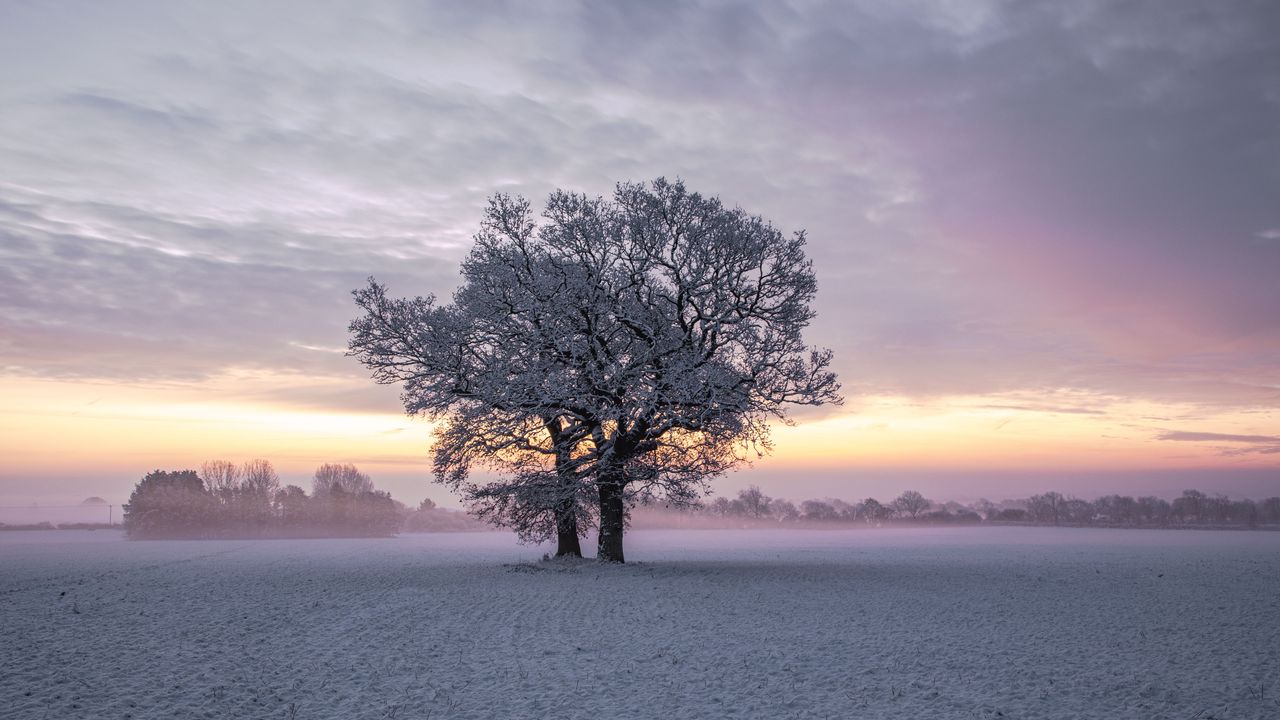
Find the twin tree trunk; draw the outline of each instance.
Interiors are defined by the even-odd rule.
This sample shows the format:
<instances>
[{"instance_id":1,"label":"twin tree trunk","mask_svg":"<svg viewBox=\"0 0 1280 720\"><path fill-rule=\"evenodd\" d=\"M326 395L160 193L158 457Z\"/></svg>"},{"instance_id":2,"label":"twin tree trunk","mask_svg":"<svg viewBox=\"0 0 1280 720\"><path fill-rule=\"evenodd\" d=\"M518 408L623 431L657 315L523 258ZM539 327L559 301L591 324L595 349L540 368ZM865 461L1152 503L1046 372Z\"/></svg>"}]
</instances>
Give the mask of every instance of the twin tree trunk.
<instances>
[{"instance_id":1,"label":"twin tree trunk","mask_svg":"<svg viewBox=\"0 0 1280 720\"><path fill-rule=\"evenodd\" d=\"M624 563L623 539L625 520L625 510L623 484L616 482L601 482L598 487L600 508L598 547L598 561Z\"/></svg>"},{"instance_id":2,"label":"twin tree trunk","mask_svg":"<svg viewBox=\"0 0 1280 720\"><path fill-rule=\"evenodd\" d=\"M607 483L599 485L600 527L597 556L599 561L624 563L623 541L625 525L624 491L618 483ZM572 503L567 503L556 508L557 535L557 546L556 557L582 557L582 552L576 515Z\"/></svg>"},{"instance_id":3,"label":"twin tree trunk","mask_svg":"<svg viewBox=\"0 0 1280 720\"><path fill-rule=\"evenodd\" d=\"M578 495L574 491L572 473L572 443L565 439L563 426L559 417L548 417L543 422L556 449L555 466L564 495L554 507L557 536L556 557L582 557L577 516ZM625 510L624 475L614 467L602 475L598 484L599 512L598 561L624 563L623 538L625 527Z\"/></svg>"},{"instance_id":4,"label":"twin tree trunk","mask_svg":"<svg viewBox=\"0 0 1280 720\"><path fill-rule=\"evenodd\" d=\"M557 546L556 557L582 557L582 552L576 514L573 500L559 504L555 511L557 528Z\"/></svg>"},{"instance_id":5,"label":"twin tree trunk","mask_svg":"<svg viewBox=\"0 0 1280 720\"><path fill-rule=\"evenodd\" d=\"M577 518L576 497L571 476L571 445L563 439L561 421L557 418L547 418L544 423L556 448L555 465L560 486L565 495L554 507L554 518L557 529L557 546L556 557L582 557Z\"/></svg>"}]
</instances>

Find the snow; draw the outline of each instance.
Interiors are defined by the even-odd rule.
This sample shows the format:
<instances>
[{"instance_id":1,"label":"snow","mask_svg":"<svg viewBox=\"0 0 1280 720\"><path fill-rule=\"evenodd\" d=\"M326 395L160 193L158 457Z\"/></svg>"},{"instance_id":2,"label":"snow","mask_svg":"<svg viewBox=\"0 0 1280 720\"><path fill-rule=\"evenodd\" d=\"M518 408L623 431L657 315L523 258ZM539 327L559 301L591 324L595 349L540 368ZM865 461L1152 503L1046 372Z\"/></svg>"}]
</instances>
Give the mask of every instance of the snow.
<instances>
[{"instance_id":1,"label":"snow","mask_svg":"<svg viewBox=\"0 0 1280 720\"><path fill-rule=\"evenodd\" d=\"M536 561L545 548L524 547L500 533L434 534L368 540L125 542L114 532L0 533L0 717L7 718L1113 718L1280 718L1280 533L1008 528L920 530L788 531L638 531L628 535L628 566Z\"/></svg>"}]
</instances>

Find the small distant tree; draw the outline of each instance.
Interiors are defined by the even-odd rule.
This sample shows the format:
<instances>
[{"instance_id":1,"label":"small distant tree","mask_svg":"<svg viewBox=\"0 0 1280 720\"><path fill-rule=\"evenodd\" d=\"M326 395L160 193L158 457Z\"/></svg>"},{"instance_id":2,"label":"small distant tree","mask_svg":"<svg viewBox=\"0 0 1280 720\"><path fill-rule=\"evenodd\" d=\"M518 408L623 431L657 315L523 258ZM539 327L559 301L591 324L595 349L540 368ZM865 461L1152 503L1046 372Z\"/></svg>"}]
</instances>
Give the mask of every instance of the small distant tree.
<instances>
[{"instance_id":1,"label":"small distant tree","mask_svg":"<svg viewBox=\"0 0 1280 720\"><path fill-rule=\"evenodd\" d=\"M377 490L371 477L351 464L328 463L318 467L313 476L313 491L311 501L313 522L318 522L332 532L356 536L384 536L395 535L402 523L404 513L402 507L387 493Z\"/></svg>"},{"instance_id":2,"label":"small distant tree","mask_svg":"<svg viewBox=\"0 0 1280 720\"><path fill-rule=\"evenodd\" d=\"M271 462L264 459L254 459L243 464L240 470L241 481L237 504L241 512L241 520L247 528L260 532L271 523L275 512L274 503L275 497L280 488L280 479Z\"/></svg>"},{"instance_id":3,"label":"small distant tree","mask_svg":"<svg viewBox=\"0 0 1280 720\"><path fill-rule=\"evenodd\" d=\"M1027 500L1027 511L1034 521L1056 525L1060 524L1064 517L1064 506L1066 499L1059 493L1051 491L1039 495L1035 495Z\"/></svg>"},{"instance_id":4,"label":"small distant tree","mask_svg":"<svg viewBox=\"0 0 1280 720\"><path fill-rule=\"evenodd\" d=\"M1092 524L1095 516L1095 510L1093 504L1088 501L1077 498L1071 498L1064 501L1062 507L1062 514L1071 523L1077 525L1088 525Z\"/></svg>"},{"instance_id":5,"label":"small distant tree","mask_svg":"<svg viewBox=\"0 0 1280 720\"><path fill-rule=\"evenodd\" d=\"M832 498L828 500L835 511L839 520L847 522L857 521L857 508L849 503L837 498Z\"/></svg>"},{"instance_id":6,"label":"small distant tree","mask_svg":"<svg viewBox=\"0 0 1280 720\"><path fill-rule=\"evenodd\" d=\"M194 470L168 471L155 470L145 476L136 485L124 507L124 526L129 539L199 537L208 531L213 501L198 474Z\"/></svg>"},{"instance_id":7,"label":"small distant tree","mask_svg":"<svg viewBox=\"0 0 1280 720\"><path fill-rule=\"evenodd\" d=\"M1261 517L1259 506L1253 500L1247 499L1243 499L1235 501L1231 501L1228 507L1230 522L1244 524L1251 528L1256 527Z\"/></svg>"},{"instance_id":8,"label":"small distant tree","mask_svg":"<svg viewBox=\"0 0 1280 720\"><path fill-rule=\"evenodd\" d=\"M1194 489L1184 490L1180 497L1174 499L1171 505L1172 514L1179 522L1198 523L1206 521L1205 506L1207 498L1204 493Z\"/></svg>"},{"instance_id":9,"label":"small distant tree","mask_svg":"<svg viewBox=\"0 0 1280 720\"><path fill-rule=\"evenodd\" d=\"M943 507L922 513L920 520L927 523L934 524L941 524L953 522L955 519L955 515Z\"/></svg>"},{"instance_id":10,"label":"small distant tree","mask_svg":"<svg viewBox=\"0 0 1280 720\"><path fill-rule=\"evenodd\" d=\"M1006 522L1022 522L1028 520L1029 514L1026 509L1015 507L1007 507L996 510L994 515L987 519L992 520Z\"/></svg>"},{"instance_id":11,"label":"small distant tree","mask_svg":"<svg viewBox=\"0 0 1280 720\"><path fill-rule=\"evenodd\" d=\"M1226 523L1231 522L1232 518L1231 510L1232 502L1226 495L1220 494L1215 494L1214 496L1206 497L1203 502L1203 514L1204 520L1213 523Z\"/></svg>"},{"instance_id":12,"label":"small distant tree","mask_svg":"<svg viewBox=\"0 0 1280 720\"><path fill-rule=\"evenodd\" d=\"M290 484L276 492L275 503L279 511L280 524L283 528L294 531L308 524L310 520L310 512L309 499L302 487Z\"/></svg>"},{"instance_id":13,"label":"small distant tree","mask_svg":"<svg viewBox=\"0 0 1280 720\"><path fill-rule=\"evenodd\" d=\"M1260 513L1263 520L1269 523L1280 523L1280 497L1268 497L1260 503Z\"/></svg>"},{"instance_id":14,"label":"small distant tree","mask_svg":"<svg viewBox=\"0 0 1280 720\"><path fill-rule=\"evenodd\" d=\"M353 511L348 526L353 534L372 537L385 537L395 535L401 526L402 519L395 502L388 493L379 491L365 491L356 496L351 506Z\"/></svg>"},{"instance_id":15,"label":"small distant tree","mask_svg":"<svg viewBox=\"0 0 1280 720\"><path fill-rule=\"evenodd\" d=\"M710 502L706 506L707 513L714 516L722 517L726 517L732 514L730 500L722 496L717 496Z\"/></svg>"},{"instance_id":16,"label":"small distant tree","mask_svg":"<svg viewBox=\"0 0 1280 720\"><path fill-rule=\"evenodd\" d=\"M768 516L770 511L771 498L763 494L758 486L753 485L738 492L738 501L741 503L745 516L758 519Z\"/></svg>"},{"instance_id":17,"label":"small distant tree","mask_svg":"<svg viewBox=\"0 0 1280 720\"><path fill-rule=\"evenodd\" d=\"M818 500L806 500L801 503L800 509L803 519L808 521L823 522L832 522L838 520L839 516L834 507L827 502Z\"/></svg>"},{"instance_id":18,"label":"small distant tree","mask_svg":"<svg viewBox=\"0 0 1280 720\"><path fill-rule=\"evenodd\" d=\"M860 519L869 524L878 524L889 518L892 513L892 509L885 506L874 498L867 498L857 505L857 514Z\"/></svg>"},{"instance_id":19,"label":"small distant tree","mask_svg":"<svg viewBox=\"0 0 1280 720\"><path fill-rule=\"evenodd\" d=\"M770 504L770 511L773 517L780 523L788 523L793 522L800 517L799 511L793 503L788 500L782 499L774 499Z\"/></svg>"},{"instance_id":20,"label":"small distant tree","mask_svg":"<svg viewBox=\"0 0 1280 720\"><path fill-rule=\"evenodd\" d=\"M232 501L233 497L240 489L242 474L242 468L227 460L210 460L202 463L199 474L209 492L223 504L228 506Z\"/></svg>"},{"instance_id":21,"label":"small distant tree","mask_svg":"<svg viewBox=\"0 0 1280 720\"><path fill-rule=\"evenodd\" d=\"M1136 499L1136 514L1139 522L1148 525L1167 525L1171 514L1171 503L1161 498L1153 496L1143 496Z\"/></svg>"},{"instance_id":22,"label":"small distant tree","mask_svg":"<svg viewBox=\"0 0 1280 720\"><path fill-rule=\"evenodd\" d=\"M1101 522L1112 525L1134 525L1138 519L1138 504L1132 497L1117 495L1109 495L1096 499L1093 504L1097 517Z\"/></svg>"},{"instance_id":23,"label":"small distant tree","mask_svg":"<svg viewBox=\"0 0 1280 720\"><path fill-rule=\"evenodd\" d=\"M895 511L913 520L915 520L930 507L931 502L918 492L909 490L903 493L893 501L892 506Z\"/></svg>"},{"instance_id":24,"label":"small distant tree","mask_svg":"<svg viewBox=\"0 0 1280 720\"><path fill-rule=\"evenodd\" d=\"M981 498L973 504L972 509L981 515L983 519L989 520L994 519L994 515L998 512L999 508L995 503L990 500L985 498Z\"/></svg>"},{"instance_id":25,"label":"small distant tree","mask_svg":"<svg viewBox=\"0 0 1280 720\"><path fill-rule=\"evenodd\" d=\"M322 496L337 491L350 495L358 495L365 492L373 492L375 488L370 476L358 470L356 466L349 464L326 463L318 467L314 474L312 490L314 496Z\"/></svg>"}]
</instances>

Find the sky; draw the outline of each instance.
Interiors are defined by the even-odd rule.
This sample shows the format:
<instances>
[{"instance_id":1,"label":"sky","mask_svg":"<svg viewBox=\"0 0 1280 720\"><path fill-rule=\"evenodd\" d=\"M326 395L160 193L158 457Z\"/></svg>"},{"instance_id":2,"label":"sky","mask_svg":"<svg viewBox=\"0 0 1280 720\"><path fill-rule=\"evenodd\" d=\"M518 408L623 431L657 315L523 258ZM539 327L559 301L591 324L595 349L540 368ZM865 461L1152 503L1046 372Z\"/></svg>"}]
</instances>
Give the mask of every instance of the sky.
<instances>
[{"instance_id":1,"label":"sky","mask_svg":"<svg viewBox=\"0 0 1280 720\"><path fill-rule=\"evenodd\" d=\"M911 487L937 499L1016 498L1051 489L1088 497L1114 492L1173 496L1190 487L1252 498L1280 494L1280 12L1269 0L1082 2L412 2L1 2L0 7L0 456L0 505L73 502L92 494L119 503L149 469L197 467L204 459L272 459L285 481L304 485L321 462L354 462L400 500L453 502L429 477L430 424L403 416L396 389L375 385L345 350L353 290L375 275L396 294L451 294L487 197L500 190L541 202L553 188L608 195L616 182L669 177L807 235L819 286L807 342L832 348L847 401L776 428L774 455L714 483L721 493L756 483L774 497L891 497Z\"/></svg>"}]
</instances>

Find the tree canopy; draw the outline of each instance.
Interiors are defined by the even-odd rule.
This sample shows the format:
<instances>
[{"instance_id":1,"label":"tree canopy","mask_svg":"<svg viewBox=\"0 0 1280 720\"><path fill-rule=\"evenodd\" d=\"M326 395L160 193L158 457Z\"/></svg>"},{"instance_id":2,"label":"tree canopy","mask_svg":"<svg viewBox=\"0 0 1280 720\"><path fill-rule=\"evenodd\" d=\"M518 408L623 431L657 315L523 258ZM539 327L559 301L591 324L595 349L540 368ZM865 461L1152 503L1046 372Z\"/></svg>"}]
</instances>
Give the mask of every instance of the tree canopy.
<instances>
[{"instance_id":1,"label":"tree canopy","mask_svg":"<svg viewBox=\"0 0 1280 720\"><path fill-rule=\"evenodd\" d=\"M840 402L830 351L804 346L801 333L814 315L809 306L817 287L802 231L786 236L763 219L686 189L683 183L660 179L648 184L621 183L611 199L556 191L539 219L526 200L498 194L491 199L451 304L439 306L433 297L394 299L374 280L354 295L364 314L351 323L350 352L370 368L377 382L402 384L405 411L439 420L433 455L437 478L457 490L481 513L534 539L569 528L576 534L583 520L599 522L600 559L623 561L622 536L628 503L657 496L681 504L697 500L707 480L769 450L769 421L788 421L787 406ZM497 472L496 481L472 481L470 470L481 466Z\"/></svg>"}]
</instances>

